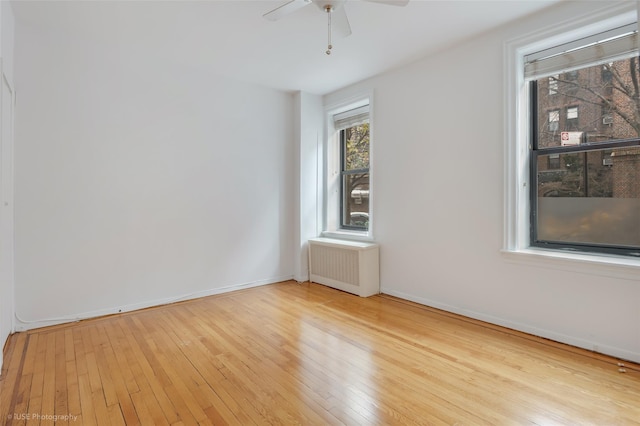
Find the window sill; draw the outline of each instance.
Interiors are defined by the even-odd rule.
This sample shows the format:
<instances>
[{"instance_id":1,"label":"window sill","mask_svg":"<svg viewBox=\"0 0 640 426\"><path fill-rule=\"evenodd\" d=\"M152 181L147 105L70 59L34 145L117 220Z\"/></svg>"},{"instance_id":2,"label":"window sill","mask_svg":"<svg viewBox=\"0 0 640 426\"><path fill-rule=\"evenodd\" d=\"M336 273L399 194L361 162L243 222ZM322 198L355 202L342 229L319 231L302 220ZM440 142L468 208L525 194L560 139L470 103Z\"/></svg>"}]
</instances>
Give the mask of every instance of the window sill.
<instances>
[{"instance_id":1,"label":"window sill","mask_svg":"<svg viewBox=\"0 0 640 426\"><path fill-rule=\"evenodd\" d=\"M372 235L368 232L357 231L343 230L337 230L335 231L326 231L322 232L321 236L323 237L335 239L349 240L369 242L374 242Z\"/></svg>"},{"instance_id":2,"label":"window sill","mask_svg":"<svg viewBox=\"0 0 640 426\"><path fill-rule=\"evenodd\" d=\"M526 264L532 266L596 275L606 277L640 281L640 259L623 256L600 254L566 252L529 247L525 249L511 250L505 249L501 251L504 258L512 262Z\"/></svg>"}]
</instances>

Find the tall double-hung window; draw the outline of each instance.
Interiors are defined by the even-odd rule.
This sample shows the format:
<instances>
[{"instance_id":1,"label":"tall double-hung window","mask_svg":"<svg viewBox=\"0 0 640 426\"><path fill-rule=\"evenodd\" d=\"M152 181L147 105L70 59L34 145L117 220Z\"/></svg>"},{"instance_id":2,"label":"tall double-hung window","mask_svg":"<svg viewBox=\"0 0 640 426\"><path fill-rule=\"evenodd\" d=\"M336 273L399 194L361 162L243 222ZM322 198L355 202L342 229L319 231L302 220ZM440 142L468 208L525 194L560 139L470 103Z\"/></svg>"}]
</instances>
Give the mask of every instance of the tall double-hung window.
<instances>
[{"instance_id":1,"label":"tall double-hung window","mask_svg":"<svg viewBox=\"0 0 640 426\"><path fill-rule=\"evenodd\" d=\"M525 78L529 89L530 149L530 245L548 248L640 256L640 67L636 23L525 56Z\"/></svg>"},{"instance_id":2,"label":"tall double-hung window","mask_svg":"<svg viewBox=\"0 0 640 426\"><path fill-rule=\"evenodd\" d=\"M334 127L339 134L340 178L339 225L340 229L359 231L368 231L369 225L370 203L370 175L369 171L370 161L370 135L369 106L368 104L334 115Z\"/></svg>"}]
</instances>

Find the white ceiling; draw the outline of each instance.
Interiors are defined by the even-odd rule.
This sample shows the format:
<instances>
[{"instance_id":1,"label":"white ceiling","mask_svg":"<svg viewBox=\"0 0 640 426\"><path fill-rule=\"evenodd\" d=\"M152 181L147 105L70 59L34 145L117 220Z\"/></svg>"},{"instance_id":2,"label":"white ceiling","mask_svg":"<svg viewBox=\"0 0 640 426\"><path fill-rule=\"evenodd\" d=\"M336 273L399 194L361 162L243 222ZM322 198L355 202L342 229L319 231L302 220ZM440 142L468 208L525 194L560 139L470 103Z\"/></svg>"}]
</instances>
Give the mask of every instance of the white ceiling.
<instances>
[{"instance_id":1,"label":"white ceiling","mask_svg":"<svg viewBox=\"0 0 640 426\"><path fill-rule=\"evenodd\" d=\"M59 29L92 40L127 40L121 44L134 51L160 55L190 66L207 69L213 74L228 76L287 91L300 90L316 94L325 94L353 83L410 62L492 28L535 12L563 0L447 0L412 0L405 8L357 0L349 0L345 5L353 34L345 38L333 37L333 55L325 55L327 40L327 16L314 5L309 5L275 22L264 19L262 14L283 4L286 0L255 0L93 1L19 0L12 3L17 22Z\"/></svg>"}]
</instances>

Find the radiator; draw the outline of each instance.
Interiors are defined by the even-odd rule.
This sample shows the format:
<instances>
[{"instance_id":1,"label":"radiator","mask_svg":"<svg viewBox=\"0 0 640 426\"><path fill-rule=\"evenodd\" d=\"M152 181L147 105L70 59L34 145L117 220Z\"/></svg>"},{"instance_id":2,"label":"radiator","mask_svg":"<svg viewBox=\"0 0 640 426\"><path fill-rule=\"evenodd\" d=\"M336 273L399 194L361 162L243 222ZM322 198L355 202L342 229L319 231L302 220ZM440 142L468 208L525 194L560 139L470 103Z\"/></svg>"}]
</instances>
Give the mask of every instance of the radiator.
<instances>
[{"instance_id":1,"label":"radiator","mask_svg":"<svg viewBox=\"0 0 640 426\"><path fill-rule=\"evenodd\" d=\"M309 241L309 259L310 281L322 284L365 297L379 293L380 286L379 281L379 246L374 243L348 241L325 238L314 238Z\"/></svg>"}]
</instances>

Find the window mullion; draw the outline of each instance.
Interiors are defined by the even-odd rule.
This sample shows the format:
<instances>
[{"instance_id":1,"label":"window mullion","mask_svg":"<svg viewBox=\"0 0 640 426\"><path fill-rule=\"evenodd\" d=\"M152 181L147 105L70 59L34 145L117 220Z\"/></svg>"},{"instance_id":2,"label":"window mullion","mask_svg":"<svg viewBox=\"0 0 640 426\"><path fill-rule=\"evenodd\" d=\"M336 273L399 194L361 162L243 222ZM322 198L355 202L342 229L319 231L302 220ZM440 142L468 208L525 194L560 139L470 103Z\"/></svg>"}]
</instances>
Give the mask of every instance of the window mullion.
<instances>
[{"instance_id":1,"label":"window mullion","mask_svg":"<svg viewBox=\"0 0 640 426\"><path fill-rule=\"evenodd\" d=\"M529 160L529 199L530 203L529 220L529 230L530 244L533 244L537 239L536 233L537 213L537 178L538 124L538 96L537 81L534 80L529 83L530 90L529 103L530 113L530 127Z\"/></svg>"},{"instance_id":2,"label":"window mullion","mask_svg":"<svg viewBox=\"0 0 640 426\"><path fill-rule=\"evenodd\" d=\"M640 146L640 139L627 139L614 142L608 142L588 143L572 146L562 146L543 148L535 150L547 154L557 154L579 152L616 148Z\"/></svg>"},{"instance_id":3,"label":"window mullion","mask_svg":"<svg viewBox=\"0 0 640 426\"><path fill-rule=\"evenodd\" d=\"M351 175L360 174L369 173L369 168L361 168L363 169L358 169L342 170L342 174L345 175Z\"/></svg>"}]
</instances>

